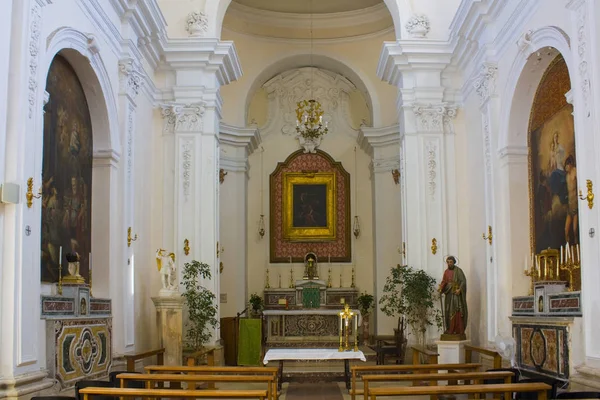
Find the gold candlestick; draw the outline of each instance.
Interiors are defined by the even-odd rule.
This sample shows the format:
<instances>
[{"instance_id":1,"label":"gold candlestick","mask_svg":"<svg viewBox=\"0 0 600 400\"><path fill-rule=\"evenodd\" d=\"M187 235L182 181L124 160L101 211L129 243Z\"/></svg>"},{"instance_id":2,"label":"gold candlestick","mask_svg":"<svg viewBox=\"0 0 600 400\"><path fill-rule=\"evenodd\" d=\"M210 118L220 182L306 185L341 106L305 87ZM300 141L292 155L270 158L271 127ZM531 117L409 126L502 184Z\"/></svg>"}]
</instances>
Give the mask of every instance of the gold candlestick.
<instances>
[{"instance_id":1,"label":"gold candlestick","mask_svg":"<svg viewBox=\"0 0 600 400\"><path fill-rule=\"evenodd\" d=\"M290 269L290 279L289 288L293 288L295 287L294 278L294 272L292 266Z\"/></svg>"},{"instance_id":2,"label":"gold candlestick","mask_svg":"<svg viewBox=\"0 0 600 400\"><path fill-rule=\"evenodd\" d=\"M531 284L529 292L529 294L531 297L534 293L534 287L535 277L537 273L537 272L534 265L532 265L527 271L527 268L524 272L524 275L531 278Z\"/></svg>"},{"instance_id":3,"label":"gold candlestick","mask_svg":"<svg viewBox=\"0 0 600 400\"><path fill-rule=\"evenodd\" d=\"M329 268L328 275L328 277L327 288L331 288L332 286L332 281L331 268Z\"/></svg>"},{"instance_id":4,"label":"gold candlestick","mask_svg":"<svg viewBox=\"0 0 600 400\"><path fill-rule=\"evenodd\" d=\"M267 267L266 272L266 281L265 288L270 288L269 277L269 270Z\"/></svg>"},{"instance_id":5,"label":"gold candlestick","mask_svg":"<svg viewBox=\"0 0 600 400\"><path fill-rule=\"evenodd\" d=\"M278 287L281 288L281 273L279 273L278 276Z\"/></svg>"},{"instance_id":6,"label":"gold candlestick","mask_svg":"<svg viewBox=\"0 0 600 400\"><path fill-rule=\"evenodd\" d=\"M59 262L59 273L58 290L58 294L61 295L62 295L63 292L62 287L62 262Z\"/></svg>"},{"instance_id":7,"label":"gold candlestick","mask_svg":"<svg viewBox=\"0 0 600 400\"><path fill-rule=\"evenodd\" d=\"M569 257L565 262L560 264L560 270L566 271L568 272L568 276L569 286L567 290L568 292L574 291L574 287L573 272L578 269L580 269L580 262L578 259L577 263L573 258Z\"/></svg>"},{"instance_id":8,"label":"gold candlestick","mask_svg":"<svg viewBox=\"0 0 600 400\"><path fill-rule=\"evenodd\" d=\"M351 284L351 288L355 288L355 270L353 266L352 271Z\"/></svg>"}]
</instances>

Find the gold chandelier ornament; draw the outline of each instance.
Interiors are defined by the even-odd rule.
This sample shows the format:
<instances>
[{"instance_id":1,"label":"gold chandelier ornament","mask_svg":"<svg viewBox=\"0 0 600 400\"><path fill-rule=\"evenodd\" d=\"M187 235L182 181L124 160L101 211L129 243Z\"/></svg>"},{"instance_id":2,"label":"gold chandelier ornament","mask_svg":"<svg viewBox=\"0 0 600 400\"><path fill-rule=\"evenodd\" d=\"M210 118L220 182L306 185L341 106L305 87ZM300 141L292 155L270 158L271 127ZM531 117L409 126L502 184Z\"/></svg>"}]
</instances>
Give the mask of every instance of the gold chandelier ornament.
<instances>
[{"instance_id":1,"label":"gold chandelier ornament","mask_svg":"<svg viewBox=\"0 0 600 400\"><path fill-rule=\"evenodd\" d=\"M327 120L323 126L323 110L320 103L316 100L312 99L310 100L303 100L297 103L296 113L297 119L297 123L296 130L298 134L307 139L316 139L322 136L328 132Z\"/></svg>"}]
</instances>

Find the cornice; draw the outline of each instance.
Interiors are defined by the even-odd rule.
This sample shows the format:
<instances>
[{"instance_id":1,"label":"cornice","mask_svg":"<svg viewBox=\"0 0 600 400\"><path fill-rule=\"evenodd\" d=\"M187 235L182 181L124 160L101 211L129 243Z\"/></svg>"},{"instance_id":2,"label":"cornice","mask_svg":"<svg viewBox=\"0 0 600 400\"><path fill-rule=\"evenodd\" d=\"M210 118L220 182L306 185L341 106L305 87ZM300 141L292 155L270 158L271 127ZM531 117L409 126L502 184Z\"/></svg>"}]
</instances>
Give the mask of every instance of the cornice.
<instances>
[{"instance_id":1,"label":"cornice","mask_svg":"<svg viewBox=\"0 0 600 400\"><path fill-rule=\"evenodd\" d=\"M227 10L228 17L243 19L248 25L261 25L285 28L295 30L306 30L308 26L312 23L313 30L317 31L323 29L342 29L360 25L375 23L384 20L388 20L393 25L389 11L384 3L363 9L344 12L319 14L293 13L289 13L269 11L246 6L232 1ZM314 35L317 37L318 33Z\"/></svg>"},{"instance_id":2,"label":"cornice","mask_svg":"<svg viewBox=\"0 0 600 400\"><path fill-rule=\"evenodd\" d=\"M381 79L395 86L399 86L402 72L409 71L413 69L444 70L450 63L453 51L453 46L451 42L445 41L429 40L425 41L421 40L399 40L394 42L384 42L377 69L377 76Z\"/></svg>"},{"instance_id":3,"label":"cornice","mask_svg":"<svg viewBox=\"0 0 600 400\"><path fill-rule=\"evenodd\" d=\"M372 155L375 148L380 148L392 146L399 146L400 142L400 127L398 123L391 126L376 128L361 126L358 133L357 142L365 152Z\"/></svg>"},{"instance_id":4,"label":"cornice","mask_svg":"<svg viewBox=\"0 0 600 400\"><path fill-rule=\"evenodd\" d=\"M392 26L382 30L376 31L370 33L336 38L314 38L311 42L322 44L334 44L351 43L362 40L367 40L390 34L394 32L394 27ZM310 44L311 40L306 38L276 37L272 37L239 31L225 26L221 29L226 33L230 32L235 34L255 38L266 42L275 43L285 43L294 42L295 45Z\"/></svg>"},{"instance_id":5,"label":"cornice","mask_svg":"<svg viewBox=\"0 0 600 400\"><path fill-rule=\"evenodd\" d=\"M216 73L220 85L226 85L240 78L242 74L242 70L234 43L231 41L222 41L212 38L188 38L184 39L168 39L161 43L161 52L164 56L164 61L161 68L166 70L195 69L213 69Z\"/></svg>"},{"instance_id":6,"label":"cornice","mask_svg":"<svg viewBox=\"0 0 600 400\"><path fill-rule=\"evenodd\" d=\"M235 126L224 123L220 123L220 130L219 139L221 144L237 147L245 147L249 155L255 151L262 142L262 140L259 129L257 127L245 128Z\"/></svg>"}]
</instances>

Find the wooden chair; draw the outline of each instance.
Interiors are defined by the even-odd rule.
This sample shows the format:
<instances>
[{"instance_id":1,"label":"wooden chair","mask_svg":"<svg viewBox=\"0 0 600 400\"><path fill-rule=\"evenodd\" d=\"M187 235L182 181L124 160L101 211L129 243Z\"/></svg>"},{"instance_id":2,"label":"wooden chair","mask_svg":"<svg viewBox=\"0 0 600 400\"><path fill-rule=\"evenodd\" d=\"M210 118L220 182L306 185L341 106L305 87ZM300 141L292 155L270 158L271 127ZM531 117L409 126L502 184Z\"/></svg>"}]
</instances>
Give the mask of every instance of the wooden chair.
<instances>
[{"instance_id":1,"label":"wooden chair","mask_svg":"<svg viewBox=\"0 0 600 400\"><path fill-rule=\"evenodd\" d=\"M377 356L376 361L377 365L385 365L385 358L395 360L395 364L404 364L404 360L406 352L407 342L405 335L405 322L404 318L399 318L398 325L398 329L394 329L394 334L391 338L388 336L376 336L376 346L371 348L376 352Z\"/></svg>"}]
</instances>

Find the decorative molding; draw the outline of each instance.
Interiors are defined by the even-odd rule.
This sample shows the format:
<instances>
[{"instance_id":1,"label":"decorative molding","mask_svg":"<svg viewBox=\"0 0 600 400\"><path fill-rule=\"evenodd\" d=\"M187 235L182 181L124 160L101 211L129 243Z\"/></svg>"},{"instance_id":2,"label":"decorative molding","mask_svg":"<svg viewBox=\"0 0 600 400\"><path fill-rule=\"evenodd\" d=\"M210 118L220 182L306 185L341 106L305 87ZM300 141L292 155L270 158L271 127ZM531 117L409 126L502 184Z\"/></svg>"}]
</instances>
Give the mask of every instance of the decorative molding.
<instances>
[{"instance_id":1,"label":"decorative molding","mask_svg":"<svg viewBox=\"0 0 600 400\"><path fill-rule=\"evenodd\" d=\"M430 24L429 20L427 16L423 14L416 14L411 16L405 24L405 28L411 37L416 38L425 38L430 30Z\"/></svg>"},{"instance_id":2,"label":"decorative molding","mask_svg":"<svg viewBox=\"0 0 600 400\"><path fill-rule=\"evenodd\" d=\"M490 97L495 94L496 88L496 80L498 72L498 68L496 64L490 63L483 63L481 70L479 74L474 83L474 88L479 96L482 105L485 104Z\"/></svg>"},{"instance_id":3,"label":"decorative molding","mask_svg":"<svg viewBox=\"0 0 600 400\"><path fill-rule=\"evenodd\" d=\"M134 61L134 59L129 57L119 61L120 83L121 93L125 94L133 100L136 98L145 83L141 69Z\"/></svg>"},{"instance_id":4,"label":"decorative molding","mask_svg":"<svg viewBox=\"0 0 600 400\"><path fill-rule=\"evenodd\" d=\"M252 154L262 142L262 138L259 130L257 127L245 128L238 127L221 122L219 129L220 130L219 139L221 145L226 145L236 147L245 147L248 155ZM221 146L221 150L223 151L223 146Z\"/></svg>"},{"instance_id":5,"label":"decorative molding","mask_svg":"<svg viewBox=\"0 0 600 400\"><path fill-rule=\"evenodd\" d=\"M532 41L533 30L529 30L525 32L519 37L519 38L516 43L519 50L527 55L531 54L533 52Z\"/></svg>"},{"instance_id":6,"label":"decorative molding","mask_svg":"<svg viewBox=\"0 0 600 400\"><path fill-rule=\"evenodd\" d=\"M314 138L306 138L301 135L297 135L296 137L298 140L300 146L304 149L304 153L316 153L316 151L320 144L321 144L322 136Z\"/></svg>"},{"instance_id":7,"label":"decorative molding","mask_svg":"<svg viewBox=\"0 0 600 400\"><path fill-rule=\"evenodd\" d=\"M390 157L388 158L373 159L372 164L372 168L374 173L379 173L383 172L388 173L391 171L400 169L400 157Z\"/></svg>"},{"instance_id":8,"label":"decorative molding","mask_svg":"<svg viewBox=\"0 0 600 400\"><path fill-rule=\"evenodd\" d=\"M586 4L584 1L577 10L577 32L578 46L577 50L579 57L579 68L580 82L585 113L586 118L591 116L590 108L590 101L591 87L589 71L589 65L587 59L587 9Z\"/></svg>"},{"instance_id":9,"label":"decorative molding","mask_svg":"<svg viewBox=\"0 0 600 400\"><path fill-rule=\"evenodd\" d=\"M88 33L87 35L86 33L87 39L87 46L89 51L92 56L99 53L100 51L99 43L94 34Z\"/></svg>"},{"instance_id":10,"label":"decorative molding","mask_svg":"<svg viewBox=\"0 0 600 400\"><path fill-rule=\"evenodd\" d=\"M432 199L434 198L437 186L436 182L437 172L436 174L437 164L437 146L434 142L430 141L426 143L427 174L429 194Z\"/></svg>"},{"instance_id":11,"label":"decorative molding","mask_svg":"<svg viewBox=\"0 0 600 400\"><path fill-rule=\"evenodd\" d=\"M272 118L280 114L283 121L277 123L281 125L281 132L285 135L296 137L296 114L295 110L299 101L312 98L320 102L324 111L323 120L327 122L330 133L335 132L336 122L333 118L336 114L344 114L349 108L349 93L357 88L345 77L313 67L307 67L292 70L278 75L263 85L269 97L269 119L267 126L274 122Z\"/></svg>"},{"instance_id":12,"label":"decorative molding","mask_svg":"<svg viewBox=\"0 0 600 400\"><path fill-rule=\"evenodd\" d=\"M484 146L484 152L486 172L490 176L492 172L491 142L491 137L489 117L488 113L485 113L483 116Z\"/></svg>"},{"instance_id":13,"label":"decorative molding","mask_svg":"<svg viewBox=\"0 0 600 400\"><path fill-rule=\"evenodd\" d=\"M186 26L185 28L191 37L198 37L202 36L207 32L208 26L208 19L204 12L200 11L195 11L190 13L189 12L186 22Z\"/></svg>"},{"instance_id":14,"label":"decorative molding","mask_svg":"<svg viewBox=\"0 0 600 400\"><path fill-rule=\"evenodd\" d=\"M185 201L187 201L189 197L190 191L191 181L192 161L193 143L193 139L187 139L182 141L181 146L181 158L182 162L181 166L182 172L182 185L183 193Z\"/></svg>"},{"instance_id":15,"label":"decorative molding","mask_svg":"<svg viewBox=\"0 0 600 400\"><path fill-rule=\"evenodd\" d=\"M451 128L451 124L450 121L456 116L457 110L455 105L450 105L446 103L432 104L425 104L413 103L412 108L417 118L417 127L418 131L427 132L443 132L445 128Z\"/></svg>"},{"instance_id":16,"label":"decorative molding","mask_svg":"<svg viewBox=\"0 0 600 400\"><path fill-rule=\"evenodd\" d=\"M165 104L161 105L162 115L165 121L164 124L164 133L201 133L203 126L203 117L205 110L205 102L198 102L200 103L186 104Z\"/></svg>"},{"instance_id":17,"label":"decorative molding","mask_svg":"<svg viewBox=\"0 0 600 400\"><path fill-rule=\"evenodd\" d=\"M28 85L29 89L28 99L29 109L28 117L31 119L33 115L33 112L36 102L38 82L37 83L38 57L40 45L41 25L41 9L38 4L34 4L31 10L30 34L29 47L29 72L30 72Z\"/></svg>"},{"instance_id":18,"label":"decorative molding","mask_svg":"<svg viewBox=\"0 0 600 400\"><path fill-rule=\"evenodd\" d=\"M373 157L375 149L398 146L400 142L400 128L399 124L395 124L388 126L375 128L371 127L361 126L358 133L357 142L366 153L372 155Z\"/></svg>"},{"instance_id":19,"label":"decorative molding","mask_svg":"<svg viewBox=\"0 0 600 400\"><path fill-rule=\"evenodd\" d=\"M127 140L127 174L128 180L131 184L132 179L133 157L133 143L134 119L135 109L134 105L130 104L128 105Z\"/></svg>"},{"instance_id":20,"label":"decorative molding","mask_svg":"<svg viewBox=\"0 0 600 400\"><path fill-rule=\"evenodd\" d=\"M43 104L45 107L50 100L50 93L45 90L44 89L43 100Z\"/></svg>"}]
</instances>

